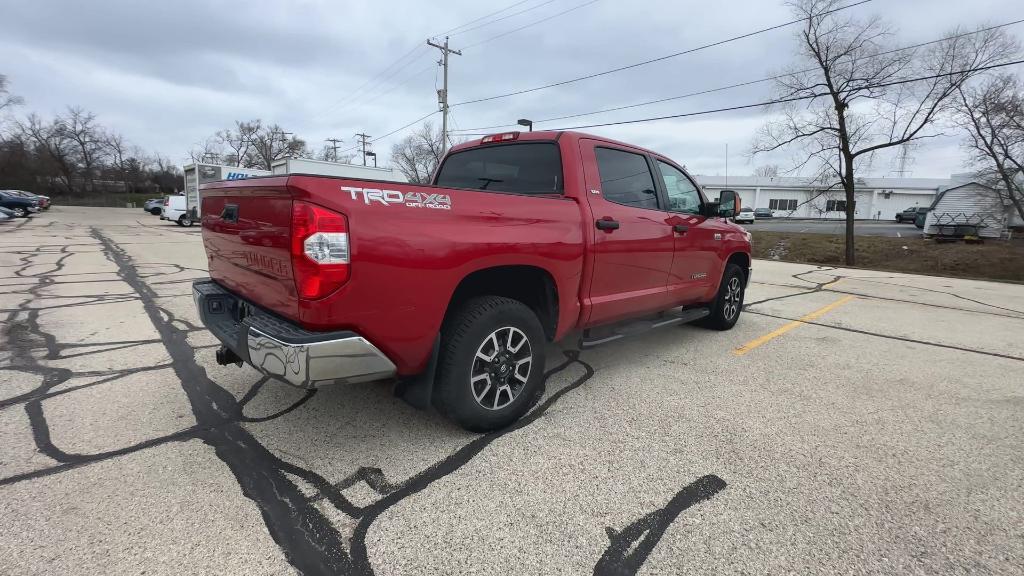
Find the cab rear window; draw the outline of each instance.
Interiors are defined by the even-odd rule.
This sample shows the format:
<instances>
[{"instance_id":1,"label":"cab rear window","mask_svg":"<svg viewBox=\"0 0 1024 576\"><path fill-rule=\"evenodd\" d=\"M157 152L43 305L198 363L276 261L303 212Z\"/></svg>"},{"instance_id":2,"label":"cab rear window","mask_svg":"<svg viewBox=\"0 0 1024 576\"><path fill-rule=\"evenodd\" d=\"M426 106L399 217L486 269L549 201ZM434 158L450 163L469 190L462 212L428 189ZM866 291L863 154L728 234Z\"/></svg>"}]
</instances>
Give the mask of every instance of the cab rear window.
<instances>
[{"instance_id":1,"label":"cab rear window","mask_svg":"<svg viewBox=\"0 0 1024 576\"><path fill-rule=\"evenodd\" d=\"M440 168L435 184L442 187L475 189L486 191L525 194L561 194L563 190L563 176L559 148L555 143L523 143L500 145L486 145L457 152L448 156Z\"/></svg>"}]
</instances>

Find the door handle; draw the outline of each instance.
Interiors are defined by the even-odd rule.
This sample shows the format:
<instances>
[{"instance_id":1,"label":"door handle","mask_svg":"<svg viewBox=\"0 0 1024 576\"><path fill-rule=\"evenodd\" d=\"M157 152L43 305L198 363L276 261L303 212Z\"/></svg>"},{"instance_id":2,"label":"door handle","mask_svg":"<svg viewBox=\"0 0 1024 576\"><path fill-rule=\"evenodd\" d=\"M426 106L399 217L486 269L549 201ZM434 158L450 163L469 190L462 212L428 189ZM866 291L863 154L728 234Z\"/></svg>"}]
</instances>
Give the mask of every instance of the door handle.
<instances>
[{"instance_id":1,"label":"door handle","mask_svg":"<svg viewBox=\"0 0 1024 576\"><path fill-rule=\"evenodd\" d=\"M673 227L674 232L686 234L688 231L688 226L683 224L675 224Z\"/></svg>"},{"instance_id":2,"label":"door handle","mask_svg":"<svg viewBox=\"0 0 1024 576\"><path fill-rule=\"evenodd\" d=\"M607 231L619 229L620 223L613 219L606 217L607 218L596 220L595 223L596 227L600 230L605 230Z\"/></svg>"}]
</instances>

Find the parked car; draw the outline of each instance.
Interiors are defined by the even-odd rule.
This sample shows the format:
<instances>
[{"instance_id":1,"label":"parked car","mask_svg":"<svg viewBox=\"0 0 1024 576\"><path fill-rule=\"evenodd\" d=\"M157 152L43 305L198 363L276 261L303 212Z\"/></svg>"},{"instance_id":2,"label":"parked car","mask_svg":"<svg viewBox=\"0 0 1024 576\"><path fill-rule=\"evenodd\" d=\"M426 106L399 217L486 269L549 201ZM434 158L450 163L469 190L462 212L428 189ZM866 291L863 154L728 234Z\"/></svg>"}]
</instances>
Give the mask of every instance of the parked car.
<instances>
[{"instance_id":1,"label":"parked car","mask_svg":"<svg viewBox=\"0 0 1024 576\"><path fill-rule=\"evenodd\" d=\"M0 222L12 220L16 217L13 211L6 208L0 207Z\"/></svg>"},{"instance_id":2,"label":"parked car","mask_svg":"<svg viewBox=\"0 0 1024 576\"><path fill-rule=\"evenodd\" d=\"M916 206L904 210L896 215L895 219L897 223L909 222L912 223L916 221L918 214L926 214L930 208L922 206Z\"/></svg>"},{"instance_id":3,"label":"parked car","mask_svg":"<svg viewBox=\"0 0 1024 576\"><path fill-rule=\"evenodd\" d=\"M755 218L759 219L768 218L773 218L773 213L771 209L767 208L758 208L754 210L754 214Z\"/></svg>"},{"instance_id":4,"label":"parked car","mask_svg":"<svg viewBox=\"0 0 1024 576\"><path fill-rule=\"evenodd\" d=\"M434 406L468 430L484 431L505 427L526 413L543 391L546 344L582 332L581 346L591 347L645 328L695 321L715 330L729 330L738 320L751 270L750 234L729 220L741 207L734 191L720 191L719 202L709 202L685 170L663 155L620 142L574 132L496 133L452 148L443 159L430 185L294 174L204 184L202 190L202 233L211 278L195 281L192 292L202 322L222 344L215 357L222 365L248 363L264 374L306 389L336 382L359 382L399 377L399 394L416 406Z\"/></svg>"},{"instance_id":5,"label":"parked car","mask_svg":"<svg viewBox=\"0 0 1024 576\"><path fill-rule=\"evenodd\" d=\"M741 207L740 211L736 215L733 220L734 222L739 223L746 223L753 224L755 221L755 212L752 208L748 207Z\"/></svg>"},{"instance_id":6,"label":"parked car","mask_svg":"<svg viewBox=\"0 0 1024 576\"><path fill-rule=\"evenodd\" d=\"M45 210L49 209L51 202L49 196L38 195L30 192L19 190L6 190L4 191L13 195L36 200L38 201L38 206L40 210Z\"/></svg>"},{"instance_id":7,"label":"parked car","mask_svg":"<svg viewBox=\"0 0 1024 576\"><path fill-rule=\"evenodd\" d=\"M159 219L172 221L181 226L191 227L194 223L187 210L186 201L186 196L182 195L172 195L165 198Z\"/></svg>"},{"instance_id":8,"label":"parked car","mask_svg":"<svg viewBox=\"0 0 1024 576\"><path fill-rule=\"evenodd\" d=\"M155 198L146 200L144 204L143 210L153 215L160 215L164 204L164 198Z\"/></svg>"},{"instance_id":9,"label":"parked car","mask_svg":"<svg viewBox=\"0 0 1024 576\"><path fill-rule=\"evenodd\" d=\"M16 217L26 217L39 211L39 200L27 197L20 194L16 194L9 190L0 191L0 207L6 208L12 211Z\"/></svg>"}]
</instances>

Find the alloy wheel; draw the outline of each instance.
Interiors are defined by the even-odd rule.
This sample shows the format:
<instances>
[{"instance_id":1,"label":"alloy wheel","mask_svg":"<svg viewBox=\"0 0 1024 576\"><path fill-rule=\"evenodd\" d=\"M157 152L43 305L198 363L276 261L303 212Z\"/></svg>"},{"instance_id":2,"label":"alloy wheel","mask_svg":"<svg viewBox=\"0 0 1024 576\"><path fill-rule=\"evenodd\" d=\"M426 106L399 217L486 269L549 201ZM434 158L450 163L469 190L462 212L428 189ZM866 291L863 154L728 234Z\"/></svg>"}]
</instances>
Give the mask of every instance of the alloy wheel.
<instances>
[{"instance_id":1,"label":"alloy wheel","mask_svg":"<svg viewBox=\"0 0 1024 576\"><path fill-rule=\"evenodd\" d=\"M739 312L742 300L742 286L739 277L733 276L728 282L726 288L726 292L724 296L724 301L723 312L725 319L731 321Z\"/></svg>"},{"instance_id":2,"label":"alloy wheel","mask_svg":"<svg viewBox=\"0 0 1024 576\"><path fill-rule=\"evenodd\" d=\"M518 396L528 382L532 367L532 348L528 337L520 330L514 327L508 326L495 330L485 338L478 348L472 362L470 374L470 389L478 405L488 410L499 410L511 404Z\"/></svg>"}]
</instances>

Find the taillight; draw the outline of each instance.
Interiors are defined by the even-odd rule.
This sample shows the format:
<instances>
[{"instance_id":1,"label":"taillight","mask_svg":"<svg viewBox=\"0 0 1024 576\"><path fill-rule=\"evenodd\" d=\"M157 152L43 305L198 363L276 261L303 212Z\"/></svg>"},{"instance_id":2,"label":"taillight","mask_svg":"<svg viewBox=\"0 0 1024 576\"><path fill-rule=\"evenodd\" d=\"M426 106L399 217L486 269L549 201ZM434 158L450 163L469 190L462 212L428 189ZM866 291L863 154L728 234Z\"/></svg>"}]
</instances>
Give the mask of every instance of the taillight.
<instances>
[{"instance_id":1,"label":"taillight","mask_svg":"<svg viewBox=\"0 0 1024 576\"><path fill-rule=\"evenodd\" d=\"M170 201L169 197L166 197L163 204L164 206L168 206L170 205Z\"/></svg>"},{"instance_id":2,"label":"taillight","mask_svg":"<svg viewBox=\"0 0 1024 576\"><path fill-rule=\"evenodd\" d=\"M344 215L310 203L295 200L292 206L291 229L291 256L294 279L299 298L316 299L327 295L341 287L349 279L350 267L347 221Z\"/></svg>"}]
</instances>

